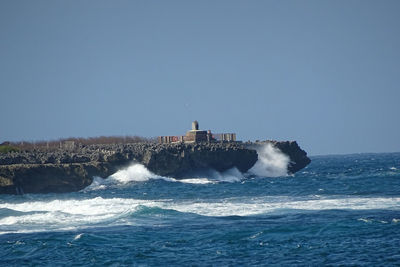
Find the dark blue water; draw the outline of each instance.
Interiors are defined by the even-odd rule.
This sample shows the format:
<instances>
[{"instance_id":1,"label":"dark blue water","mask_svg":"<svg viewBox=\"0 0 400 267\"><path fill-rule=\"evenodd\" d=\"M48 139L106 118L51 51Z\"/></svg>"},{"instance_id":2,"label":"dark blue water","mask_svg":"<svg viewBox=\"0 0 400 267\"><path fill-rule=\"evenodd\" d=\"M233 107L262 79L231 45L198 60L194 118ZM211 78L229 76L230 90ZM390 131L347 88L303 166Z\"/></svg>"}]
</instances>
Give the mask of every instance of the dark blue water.
<instances>
[{"instance_id":1,"label":"dark blue water","mask_svg":"<svg viewBox=\"0 0 400 267\"><path fill-rule=\"evenodd\" d=\"M0 196L0 266L38 265L74 265L78 266L121 265L263 265L360 265L377 266L400 265L400 153L312 157L312 163L294 176L268 178L262 177L238 177L225 174L220 176L180 181L154 176L139 165L104 181L97 178L93 185L79 193L17 196Z\"/></svg>"}]
</instances>

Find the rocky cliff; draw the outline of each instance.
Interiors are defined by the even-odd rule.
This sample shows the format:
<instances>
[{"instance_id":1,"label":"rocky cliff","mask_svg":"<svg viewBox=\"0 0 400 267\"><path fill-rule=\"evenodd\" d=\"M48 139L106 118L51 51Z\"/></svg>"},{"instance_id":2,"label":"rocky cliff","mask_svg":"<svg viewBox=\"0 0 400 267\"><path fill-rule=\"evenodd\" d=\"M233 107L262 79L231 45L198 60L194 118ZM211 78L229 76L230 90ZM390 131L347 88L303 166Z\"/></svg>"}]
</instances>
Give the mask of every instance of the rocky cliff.
<instances>
[{"instance_id":1,"label":"rocky cliff","mask_svg":"<svg viewBox=\"0 0 400 267\"><path fill-rule=\"evenodd\" d=\"M205 169L214 169L218 171L224 171L234 167L242 172L246 172L254 165L258 158L255 147L266 143L248 143L230 142L226 143L214 142L215 143L167 144L141 143L133 144L97 145L83 146L73 150L62 149L50 151L42 151L38 150L19 152L10 152L6 154L0 154L0 193L11 194L34 193L65 192L79 191L92 183L94 176L106 178L120 169L127 166L133 162L137 162L143 164L153 173L164 176L182 177L189 171ZM294 142L265 141L272 144L290 157L291 162L288 167L289 172L293 173L306 166L310 161L305 152Z\"/></svg>"}]
</instances>

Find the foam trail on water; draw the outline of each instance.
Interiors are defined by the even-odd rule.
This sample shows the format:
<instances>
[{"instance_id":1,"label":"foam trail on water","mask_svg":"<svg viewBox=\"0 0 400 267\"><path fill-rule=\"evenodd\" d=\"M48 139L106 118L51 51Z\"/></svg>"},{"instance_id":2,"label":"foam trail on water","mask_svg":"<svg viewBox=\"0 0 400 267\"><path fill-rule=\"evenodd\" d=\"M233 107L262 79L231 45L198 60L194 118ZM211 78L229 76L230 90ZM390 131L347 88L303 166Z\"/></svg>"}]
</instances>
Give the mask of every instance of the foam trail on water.
<instances>
[{"instance_id":1,"label":"foam trail on water","mask_svg":"<svg viewBox=\"0 0 400 267\"><path fill-rule=\"evenodd\" d=\"M244 175L235 167L232 168L227 170L223 172L219 172L213 169L211 169L196 171L192 173L188 174L188 177L183 179L174 179L175 182L191 183L196 184L206 184L210 183L214 184L220 182L238 182L244 179Z\"/></svg>"},{"instance_id":2,"label":"foam trail on water","mask_svg":"<svg viewBox=\"0 0 400 267\"><path fill-rule=\"evenodd\" d=\"M0 219L0 233L15 232L34 232L47 231L70 230L94 226L98 225L99 223L108 225L111 224L117 225L126 223L125 218L136 211L137 211L141 204L150 207L155 205L156 201L117 198L105 199L101 197L79 200L73 199L45 201L35 201L19 203L6 203L0 204L0 208L7 207L15 213Z\"/></svg>"},{"instance_id":3,"label":"foam trail on water","mask_svg":"<svg viewBox=\"0 0 400 267\"><path fill-rule=\"evenodd\" d=\"M369 198L349 198L305 199L288 198L282 196L280 197L266 197L247 199L238 198L224 199L220 201L208 202L199 202L183 203L169 204L168 207L181 212L188 212L206 216L249 216L263 214L284 214L293 211L319 211L335 209L346 210L359 210L386 209L400 210L400 198L389 198L385 197Z\"/></svg>"},{"instance_id":4,"label":"foam trail on water","mask_svg":"<svg viewBox=\"0 0 400 267\"><path fill-rule=\"evenodd\" d=\"M256 149L258 154L258 160L254 166L248 171L249 174L258 176L263 177L275 177L286 176L288 171L288 165L290 161L289 157L280 151L280 150L269 143L265 144L265 145L261 146Z\"/></svg>"},{"instance_id":5,"label":"foam trail on water","mask_svg":"<svg viewBox=\"0 0 400 267\"><path fill-rule=\"evenodd\" d=\"M174 180L177 182L192 184L214 184L217 182L207 179L209 178L184 178L186 179Z\"/></svg>"},{"instance_id":6,"label":"foam trail on water","mask_svg":"<svg viewBox=\"0 0 400 267\"><path fill-rule=\"evenodd\" d=\"M8 208L11 212L0 220L0 234L15 232L31 232L69 230L108 225L131 225L140 224L140 211L144 208L159 208L163 210L173 210L184 213L191 213L203 216L249 216L263 214L284 214L290 212L302 212L302 210L310 210L314 211L335 209L348 210L364 210L383 209L400 210L400 197L379 197L367 198L353 197L325 198L313 199L301 197L273 196L267 197L251 198L247 197L215 199L211 201L185 201L172 201L168 199L151 200L128 198L106 198L98 197L80 200L72 199L45 201L34 201L19 203L0 203L0 209ZM78 235L76 239L82 237Z\"/></svg>"}]
</instances>

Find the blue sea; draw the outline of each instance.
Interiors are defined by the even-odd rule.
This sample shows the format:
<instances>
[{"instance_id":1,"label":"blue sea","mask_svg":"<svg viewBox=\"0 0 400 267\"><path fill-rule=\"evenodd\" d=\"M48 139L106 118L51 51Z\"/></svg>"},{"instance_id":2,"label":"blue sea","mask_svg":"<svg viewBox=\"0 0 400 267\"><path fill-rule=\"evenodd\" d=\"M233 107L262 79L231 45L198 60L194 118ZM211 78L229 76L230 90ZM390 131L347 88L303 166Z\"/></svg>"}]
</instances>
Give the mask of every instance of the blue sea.
<instances>
[{"instance_id":1,"label":"blue sea","mask_svg":"<svg viewBox=\"0 0 400 267\"><path fill-rule=\"evenodd\" d=\"M107 179L95 178L92 185L79 192L63 194L28 194L21 196L0 195L0 266L205 266L277 265L316 266L324 265L367 266L400 266L400 153L384 154L363 154L311 157L313 163L294 175L287 175L275 170L269 175L242 174L235 170L224 173L212 171L182 180L154 175L143 166L134 164ZM275 157L275 168L281 168L281 160Z\"/></svg>"}]
</instances>

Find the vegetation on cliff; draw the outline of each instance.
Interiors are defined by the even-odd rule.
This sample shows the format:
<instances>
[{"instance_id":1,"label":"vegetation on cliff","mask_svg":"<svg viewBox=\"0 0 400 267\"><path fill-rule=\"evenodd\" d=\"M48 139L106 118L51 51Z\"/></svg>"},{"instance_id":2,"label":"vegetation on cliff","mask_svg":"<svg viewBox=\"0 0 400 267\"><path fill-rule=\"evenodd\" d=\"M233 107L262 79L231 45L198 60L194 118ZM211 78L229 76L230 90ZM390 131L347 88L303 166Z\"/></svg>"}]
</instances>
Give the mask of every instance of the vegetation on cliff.
<instances>
[{"instance_id":1,"label":"vegetation on cliff","mask_svg":"<svg viewBox=\"0 0 400 267\"><path fill-rule=\"evenodd\" d=\"M118 144L141 143L155 143L157 138L149 138L138 136L99 136L97 137L90 137L86 138L80 137L73 137L47 141L27 141L5 142L0 145L0 153L5 153L15 151L23 151L42 150L46 151L51 150L55 150L65 148L67 144L74 144L74 147L95 145L110 144Z\"/></svg>"},{"instance_id":2,"label":"vegetation on cliff","mask_svg":"<svg viewBox=\"0 0 400 267\"><path fill-rule=\"evenodd\" d=\"M20 150L15 146L14 146L7 144L1 144L0 147L0 153L1 153L5 154L3 153L16 152Z\"/></svg>"}]
</instances>

